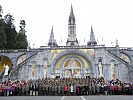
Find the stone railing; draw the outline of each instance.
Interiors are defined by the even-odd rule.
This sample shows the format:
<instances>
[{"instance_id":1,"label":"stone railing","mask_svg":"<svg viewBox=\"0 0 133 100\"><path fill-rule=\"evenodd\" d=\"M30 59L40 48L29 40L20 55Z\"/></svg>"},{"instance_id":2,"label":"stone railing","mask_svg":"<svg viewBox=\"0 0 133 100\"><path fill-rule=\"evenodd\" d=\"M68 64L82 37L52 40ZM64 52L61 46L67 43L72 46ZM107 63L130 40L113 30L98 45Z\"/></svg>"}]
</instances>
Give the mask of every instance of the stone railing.
<instances>
[{"instance_id":1,"label":"stone railing","mask_svg":"<svg viewBox=\"0 0 133 100\"><path fill-rule=\"evenodd\" d=\"M14 50L0 50L0 53L14 53L23 52L27 52L29 50L25 49L18 49Z\"/></svg>"}]
</instances>

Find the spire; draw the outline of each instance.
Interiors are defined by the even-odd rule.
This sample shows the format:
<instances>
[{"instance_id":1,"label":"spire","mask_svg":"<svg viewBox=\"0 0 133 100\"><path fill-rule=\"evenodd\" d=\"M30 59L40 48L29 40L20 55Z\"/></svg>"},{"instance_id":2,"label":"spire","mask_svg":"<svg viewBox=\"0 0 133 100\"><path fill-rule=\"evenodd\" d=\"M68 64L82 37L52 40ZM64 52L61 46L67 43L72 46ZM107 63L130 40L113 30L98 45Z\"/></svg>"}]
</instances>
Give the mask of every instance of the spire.
<instances>
[{"instance_id":1,"label":"spire","mask_svg":"<svg viewBox=\"0 0 133 100\"><path fill-rule=\"evenodd\" d=\"M91 27L91 33L95 33L93 31L92 24Z\"/></svg>"},{"instance_id":2,"label":"spire","mask_svg":"<svg viewBox=\"0 0 133 100\"><path fill-rule=\"evenodd\" d=\"M90 41L94 42L95 40L96 42L95 37L92 26L91 24L91 28Z\"/></svg>"},{"instance_id":3,"label":"spire","mask_svg":"<svg viewBox=\"0 0 133 100\"><path fill-rule=\"evenodd\" d=\"M69 17L68 22L68 38L66 44L68 46L78 46L78 44L79 46L78 41L76 37L76 27L75 16L74 16L72 4L71 3L71 8Z\"/></svg>"},{"instance_id":4,"label":"spire","mask_svg":"<svg viewBox=\"0 0 133 100\"><path fill-rule=\"evenodd\" d=\"M71 6L70 17L75 17L73 12L73 8L71 3Z\"/></svg>"},{"instance_id":5,"label":"spire","mask_svg":"<svg viewBox=\"0 0 133 100\"><path fill-rule=\"evenodd\" d=\"M75 16L74 16L72 4L71 3L71 8L69 18L69 25L71 25L75 24Z\"/></svg>"},{"instance_id":6,"label":"spire","mask_svg":"<svg viewBox=\"0 0 133 100\"><path fill-rule=\"evenodd\" d=\"M52 25L51 34L53 34L53 27Z\"/></svg>"},{"instance_id":7,"label":"spire","mask_svg":"<svg viewBox=\"0 0 133 100\"><path fill-rule=\"evenodd\" d=\"M51 31L51 32L48 44L48 46L57 46L56 40L54 38L53 25Z\"/></svg>"},{"instance_id":8,"label":"spire","mask_svg":"<svg viewBox=\"0 0 133 100\"><path fill-rule=\"evenodd\" d=\"M92 26L91 24L91 30L90 37L90 41L86 44L89 46L95 46L97 43L95 39L95 37Z\"/></svg>"}]
</instances>

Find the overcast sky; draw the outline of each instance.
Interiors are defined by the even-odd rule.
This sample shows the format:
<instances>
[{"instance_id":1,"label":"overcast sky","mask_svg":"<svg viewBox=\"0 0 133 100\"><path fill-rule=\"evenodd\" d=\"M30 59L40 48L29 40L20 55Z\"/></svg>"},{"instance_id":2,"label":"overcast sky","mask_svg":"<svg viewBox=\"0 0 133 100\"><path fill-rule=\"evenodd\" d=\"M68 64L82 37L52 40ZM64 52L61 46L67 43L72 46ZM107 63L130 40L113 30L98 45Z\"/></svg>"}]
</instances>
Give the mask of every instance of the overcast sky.
<instances>
[{"instance_id":1,"label":"overcast sky","mask_svg":"<svg viewBox=\"0 0 133 100\"><path fill-rule=\"evenodd\" d=\"M76 20L76 32L77 38L80 43L80 45L86 45L90 35L91 28L91 24L92 24L96 40L98 40L98 44L103 44L104 42L106 46L112 46L111 41L115 47L115 41L117 37L118 41L118 42L121 47L133 47L133 0L0 0L0 5L2 6L3 10L3 17L8 13L9 13L14 16L15 20L15 25L18 32L19 30L19 26L20 20L25 20L26 22L26 29L27 33L26 34L32 48L34 43L36 48L37 48L41 46L45 46L49 39L51 31L52 26L53 26L54 34L58 45L66 45L66 43L68 35L68 16L69 18L71 3L73 6L74 13ZM60 42L61 40L62 38L62 43ZM103 37L103 42L102 40Z\"/></svg>"}]
</instances>

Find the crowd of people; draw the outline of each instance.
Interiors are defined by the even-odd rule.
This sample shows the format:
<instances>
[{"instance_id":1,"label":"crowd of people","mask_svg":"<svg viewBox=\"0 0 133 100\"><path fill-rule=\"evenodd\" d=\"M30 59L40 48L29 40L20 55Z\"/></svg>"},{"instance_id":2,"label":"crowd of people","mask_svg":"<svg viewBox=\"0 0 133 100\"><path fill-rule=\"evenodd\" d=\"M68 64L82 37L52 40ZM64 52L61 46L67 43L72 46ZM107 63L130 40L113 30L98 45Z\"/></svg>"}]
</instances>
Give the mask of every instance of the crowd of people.
<instances>
[{"instance_id":1,"label":"crowd of people","mask_svg":"<svg viewBox=\"0 0 133 100\"><path fill-rule=\"evenodd\" d=\"M14 81L8 80L10 81L0 82L0 96L37 96L55 95L57 96L60 95L133 95L133 85L132 83L122 82L118 79L107 81L103 79L105 78L93 78L90 77L86 78L61 78L63 79L58 78L52 79L54 78L49 78L33 80L27 80L17 81L19 80Z\"/></svg>"}]
</instances>

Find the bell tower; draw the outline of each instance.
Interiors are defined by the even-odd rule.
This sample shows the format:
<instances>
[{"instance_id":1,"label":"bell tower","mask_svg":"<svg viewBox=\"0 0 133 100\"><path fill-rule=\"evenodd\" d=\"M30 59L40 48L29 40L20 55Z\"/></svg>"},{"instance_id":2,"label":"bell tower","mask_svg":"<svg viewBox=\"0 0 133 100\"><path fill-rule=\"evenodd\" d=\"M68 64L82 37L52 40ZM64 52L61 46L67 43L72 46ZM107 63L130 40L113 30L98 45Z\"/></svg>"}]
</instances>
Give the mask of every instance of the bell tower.
<instances>
[{"instance_id":1,"label":"bell tower","mask_svg":"<svg viewBox=\"0 0 133 100\"><path fill-rule=\"evenodd\" d=\"M73 8L71 4L70 16L69 14L68 25L68 38L66 44L66 46L78 46L78 44L79 46L78 41L76 37L76 24L75 20L76 22L75 17L73 12Z\"/></svg>"}]
</instances>

